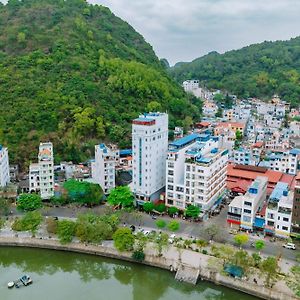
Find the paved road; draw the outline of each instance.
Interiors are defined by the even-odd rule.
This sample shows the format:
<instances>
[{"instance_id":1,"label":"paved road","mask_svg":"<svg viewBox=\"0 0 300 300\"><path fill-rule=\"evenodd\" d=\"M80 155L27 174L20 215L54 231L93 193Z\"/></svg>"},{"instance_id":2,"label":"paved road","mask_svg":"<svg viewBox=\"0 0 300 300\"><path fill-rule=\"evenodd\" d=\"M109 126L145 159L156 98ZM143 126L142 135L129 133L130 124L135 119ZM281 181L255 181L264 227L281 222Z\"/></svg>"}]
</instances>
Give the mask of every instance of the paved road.
<instances>
[{"instance_id":1,"label":"paved road","mask_svg":"<svg viewBox=\"0 0 300 300\"><path fill-rule=\"evenodd\" d=\"M204 228L212 224L216 224L220 229L219 237L216 237L216 241L219 242L226 243L234 245L233 235L229 233L230 229L226 222L226 208L224 208L219 215L211 218L207 221L200 223L191 222L177 218L176 219L181 225L177 235L182 235L192 237L205 239L205 235L203 231ZM265 238L262 236L250 235L250 240L247 244L243 246L243 249L250 250L255 250L251 247L251 243L259 239L263 239L265 242L265 247L261 252L262 254L275 256L279 255L288 260L296 260L296 253L300 253L300 245L296 245L298 246L296 251L283 248L284 241L270 242L269 238ZM107 208L106 206L100 206L92 209L83 207L79 208L66 207L52 207L43 209L43 215L47 216L68 217L76 217L77 213L94 212L98 214L104 214ZM124 216L124 223L151 229L158 229L153 218L149 215L141 212L137 218L130 215ZM163 219L167 222L173 219L167 216L159 217L157 219ZM22 214L13 209L12 208L13 214Z\"/></svg>"}]
</instances>

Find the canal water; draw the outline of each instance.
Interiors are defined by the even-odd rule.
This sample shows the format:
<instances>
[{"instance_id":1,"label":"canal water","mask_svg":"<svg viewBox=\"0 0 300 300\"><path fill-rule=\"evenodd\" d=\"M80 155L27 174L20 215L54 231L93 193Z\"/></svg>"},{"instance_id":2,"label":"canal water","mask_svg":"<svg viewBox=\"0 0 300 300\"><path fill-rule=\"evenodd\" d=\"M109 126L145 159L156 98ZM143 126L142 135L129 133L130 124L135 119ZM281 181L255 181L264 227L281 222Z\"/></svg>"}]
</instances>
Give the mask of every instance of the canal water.
<instances>
[{"instance_id":1,"label":"canal water","mask_svg":"<svg viewBox=\"0 0 300 300\"><path fill-rule=\"evenodd\" d=\"M141 265L89 255L49 250L4 247L0 247L0 300L125 300L183 300L188 299L193 300L212 299L225 300L251 300L256 298L219 286L204 282L200 282L195 286L179 282L174 279L174 275L167 271ZM24 274L30 275L33 280L33 285L26 287L7 289L7 283L17 279Z\"/></svg>"}]
</instances>

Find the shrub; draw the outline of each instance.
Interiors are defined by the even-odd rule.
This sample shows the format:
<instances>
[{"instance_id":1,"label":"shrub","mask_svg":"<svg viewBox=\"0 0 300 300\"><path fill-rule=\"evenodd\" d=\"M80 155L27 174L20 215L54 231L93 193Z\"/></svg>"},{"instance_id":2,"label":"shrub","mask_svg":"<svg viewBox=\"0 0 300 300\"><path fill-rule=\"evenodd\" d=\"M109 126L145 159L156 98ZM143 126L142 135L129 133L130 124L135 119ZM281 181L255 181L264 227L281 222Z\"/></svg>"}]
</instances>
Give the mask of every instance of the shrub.
<instances>
[{"instance_id":1,"label":"shrub","mask_svg":"<svg viewBox=\"0 0 300 300\"><path fill-rule=\"evenodd\" d=\"M21 218L16 218L13 224L12 225L12 229L16 231L30 231L33 233L35 232L42 221L42 217L40 213L38 212L29 212L26 214Z\"/></svg>"},{"instance_id":2,"label":"shrub","mask_svg":"<svg viewBox=\"0 0 300 300\"><path fill-rule=\"evenodd\" d=\"M167 226L169 230L174 232L179 230L180 226L179 222L178 222L174 220L175 221L171 221L168 225L169 226Z\"/></svg>"},{"instance_id":3,"label":"shrub","mask_svg":"<svg viewBox=\"0 0 300 300\"><path fill-rule=\"evenodd\" d=\"M202 254L207 255L208 253L208 251L204 249L202 250Z\"/></svg>"},{"instance_id":4,"label":"shrub","mask_svg":"<svg viewBox=\"0 0 300 300\"><path fill-rule=\"evenodd\" d=\"M134 251L132 255L132 258L137 261L141 262L144 261L145 257L145 253L142 251L137 251L139 250L135 251Z\"/></svg>"},{"instance_id":5,"label":"shrub","mask_svg":"<svg viewBox=\"0 0 300 300\"><path fill-rule=\"evenodd\" d=\"M131 229L127 228L119 228L113 235L114 244L117 250L121 251L130 251L133 249L134 241L134 236L132 233Z\"/></svg>"},{"instance_id":6,"label":"shrub","mask_svg":"<svg viewBox=\"0 0 300 300\"><path fill-rule=\"evenodd\" d=\"M61 220L63 221L58 221L57 234L58 232L59 241L63 244L65 244L71 242L75 234L76 224L75 222L68 220Z\"/></svg>"},{"instance_id":7,"label":"shrub","mask_svg":"<svg viewBox=\"0 0 300 300\"><path fill-rule=\"evenodd\" d=\"M36 194L21 194L17 200L17 209L24 211L33 211L42 207L42 200L40 196Z\"/></svg>"},{"instance_id":8,"label":"shrub","mask_svg":"<svg viewBox=\"0 0 300 300\"><path fill-rule=\"evenodd\" d=\"M166 222L163 220L160 219L155 222L155 223L157 227L161 229L166 227L167 223L166 225Z\"/></svg>"},{"instance_id":9,"label":"shrub","mask_svg":"<svg viewBox=\"0 0 300 300\"><path fill-rule=\"evenodd\" d=\"M48 233L52 234L56 234L57 232L58 223L57 220L56 220L52 217L48 217L46 220L46 228Z\"/></svg>"}]
</instances>

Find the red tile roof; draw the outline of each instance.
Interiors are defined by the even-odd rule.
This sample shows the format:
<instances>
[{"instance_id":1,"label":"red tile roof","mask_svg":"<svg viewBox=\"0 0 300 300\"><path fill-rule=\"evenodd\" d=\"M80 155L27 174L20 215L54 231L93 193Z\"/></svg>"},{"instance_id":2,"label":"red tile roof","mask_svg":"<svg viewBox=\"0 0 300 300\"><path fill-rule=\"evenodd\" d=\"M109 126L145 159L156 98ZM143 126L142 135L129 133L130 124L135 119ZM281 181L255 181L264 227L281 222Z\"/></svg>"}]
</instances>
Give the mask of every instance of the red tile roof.
<instances>
[{"instance_id":1,"label":"red tile roof","mask_svg":"<svg viewBox=\"0 0 300 300\"><path fill-rule=\"evenodd\" d=\"M222 122L218 123L216 127L239 127L244 128L245 126L245 124L240 122Z\"/></svg>"},{"instance_id":2,"label":"red tile roof","mask_svg":"<svg viewBox=\"0 0 300 300\"><path fill-rule=\"evenodd\" d=\"M252 148L259 148L263 147L264 142L260 141L256 142L256 143L252 145Z\"/></svg>"}]
</instances>

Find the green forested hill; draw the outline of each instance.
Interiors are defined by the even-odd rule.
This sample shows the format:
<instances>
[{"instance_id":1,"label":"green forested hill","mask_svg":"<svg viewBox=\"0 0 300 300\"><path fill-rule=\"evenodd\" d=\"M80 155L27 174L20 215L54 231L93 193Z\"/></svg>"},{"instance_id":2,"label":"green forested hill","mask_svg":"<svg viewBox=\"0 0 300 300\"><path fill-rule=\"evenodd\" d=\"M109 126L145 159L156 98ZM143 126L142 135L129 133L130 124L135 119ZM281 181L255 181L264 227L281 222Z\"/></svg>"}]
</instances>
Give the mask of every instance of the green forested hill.
<instances>
[{"instance_id":1,"label":"green forested hill","mask_svg":"<svg viewBox=\"0 0 300 300\"><path fill-rule=\"evenodd\" d=\"M224 89L234 93L242 97L269 97L277 93L286 100L290 101L294 105L300 105L300 37L287 41L265 42L260 44L256 44L237 50L231 51L221 54L214 52L188 63L179 63L169 70L171 74L178 82L188 79L198 79L211 88Z\"/></svg>"},{"instance_id":2,"label":"green forested hill","mask_svg":"<svg viewBox=\"0 0 300 300\"><path fill-rule=\"evenodd\" d=\"M77 161L83 160L93 154L93 145L103 140L118 143L122 146L130 146L130 121L146 109L169 111L171 127L175 124L187 124L191 121L187 116L198 117L200 104L194 99L187 99L182 89L175 82L171 80L149 44L130 25L113 15L107 7L87 4L84 0L9 0L7 5L0 5L0 143L9 147L11 161L23 163L36 158L39 141L50 140L54 142L56 158Z\"/></svg>"}]
</instances>

